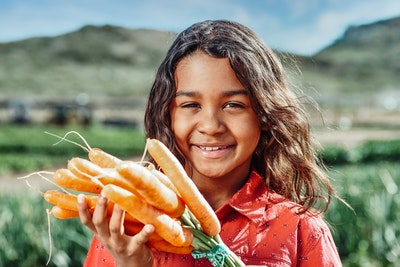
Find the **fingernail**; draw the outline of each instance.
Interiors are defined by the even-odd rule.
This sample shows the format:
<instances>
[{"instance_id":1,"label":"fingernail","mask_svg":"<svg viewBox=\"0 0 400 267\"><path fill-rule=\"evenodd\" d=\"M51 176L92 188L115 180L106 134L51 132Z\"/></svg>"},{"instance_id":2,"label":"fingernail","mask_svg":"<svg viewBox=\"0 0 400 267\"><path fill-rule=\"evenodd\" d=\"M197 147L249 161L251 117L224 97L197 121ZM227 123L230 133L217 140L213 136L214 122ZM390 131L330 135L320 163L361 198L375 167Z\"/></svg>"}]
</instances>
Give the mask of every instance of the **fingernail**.
<instances>
[{"instance_id":1,"label":"fingernail","mask_svg":"<svg viewBox=\"0 0 400 267\"><path fill-rule=\"evenodd\" d=\"M105 196L101 195L100 195L98 200L100 204L105 204L107 202L107 198Z\"/></svg>"},{"instance_id":2,"label":"fingernail","mask_svg":"<svg viewBox=\"0 0 400 267\"><path fill-rule=\"evenodd\" d=\"M149 224L146 224L144 227L144 228L147 234L148 232L149 234L154 232L154 230L155 230L153 225Z\"/></svg>"},{"instance_id":3,"label":"fingernail","mask_svg":"<svg viewBox=\"0 0 400 267\"><path fill-rule=\"evenodd\" d=\"M85 201L85 196L82 194L78 194L77 199L78 203L84 203Z\"/></svg>"}]
</instances>

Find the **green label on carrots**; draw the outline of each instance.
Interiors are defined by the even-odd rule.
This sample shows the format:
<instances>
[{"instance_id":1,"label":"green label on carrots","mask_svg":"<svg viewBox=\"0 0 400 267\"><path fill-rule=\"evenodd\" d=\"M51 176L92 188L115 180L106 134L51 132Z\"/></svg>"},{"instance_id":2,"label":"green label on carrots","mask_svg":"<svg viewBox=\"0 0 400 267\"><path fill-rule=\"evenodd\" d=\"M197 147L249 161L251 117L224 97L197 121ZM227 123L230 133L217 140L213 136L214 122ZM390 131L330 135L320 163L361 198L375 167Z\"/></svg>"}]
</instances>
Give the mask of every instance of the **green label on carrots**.
<instances>
[{"instance_id":1,"label":"green label on carrots","mask_svg":"<svg viewBox=\"0 0 400 267\"><path fill-rule=\"evenodd\" d=\"M228 253L224 247L218 244L209 251L194 250L192 251L192 255L194 259L207 258L211 263L214 267L216 267L223 266L226 256L227 258Z\"/></svg>"}]
</instances>

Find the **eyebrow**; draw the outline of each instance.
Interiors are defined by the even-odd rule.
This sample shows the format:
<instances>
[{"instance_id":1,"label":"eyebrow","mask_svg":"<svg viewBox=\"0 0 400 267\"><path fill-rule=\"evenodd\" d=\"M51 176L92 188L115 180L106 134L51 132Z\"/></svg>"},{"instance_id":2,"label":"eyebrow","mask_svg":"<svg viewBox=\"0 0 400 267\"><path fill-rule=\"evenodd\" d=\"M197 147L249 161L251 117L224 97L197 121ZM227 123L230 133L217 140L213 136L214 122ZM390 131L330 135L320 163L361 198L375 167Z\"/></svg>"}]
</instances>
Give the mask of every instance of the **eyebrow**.
<instances>
[{"instance_id":1,"label":"eyebrow","mask_svg":"<svg viewBox=\"0 0 400 267\"><path fill-rule=\"evenodd\" d=\"M248 96L249 94L248 90L244 89L235 89L233 90L224 91L223 93L223 96L228 97L238 95L243 95ZM175 97L184 96L191 97L195 97L200 95L200 93L196 91L185 90L181 90L175 93Z\"/></svg>"}]
</instances>

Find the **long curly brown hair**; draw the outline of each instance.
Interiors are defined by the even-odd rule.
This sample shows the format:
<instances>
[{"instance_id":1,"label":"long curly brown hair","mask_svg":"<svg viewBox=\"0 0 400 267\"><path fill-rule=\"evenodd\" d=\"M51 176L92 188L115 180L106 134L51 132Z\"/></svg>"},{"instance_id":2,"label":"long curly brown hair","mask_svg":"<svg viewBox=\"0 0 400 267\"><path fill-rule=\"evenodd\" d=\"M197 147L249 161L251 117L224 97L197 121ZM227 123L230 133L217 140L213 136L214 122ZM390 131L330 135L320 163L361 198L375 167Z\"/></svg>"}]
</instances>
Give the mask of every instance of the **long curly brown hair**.
<instances>
[{"instance_id":1,"label":"long curly brown hair","mask_svg":"<svg viewBox=\"0 0 400 267\"><path fill-rule=\"evenodd\" d=\"M299 203L304 207L301 212L314 208L323 211L327 209L332 197L335 193L322 166L318 161L313 145L307 116L296 94L286 84L281 62L271 49L250 29L238 23L224 20L198 22L179 34L168 51L166 56L159 68L153 85L150 92L145 115L145 129L147 137L159 139L167 145L183 164L185 159L177 147L171 127L170 106L175 96L175 84L174 75L176 67L179 61L198 50L202 51L213 57L222 58L228 58L232 67L241 83L249 91L253 109L258 115L262 129L261 137L252 162L254 168L261 174L270 190L278 193L293 201Z\"/></svg>"}]
</instances>

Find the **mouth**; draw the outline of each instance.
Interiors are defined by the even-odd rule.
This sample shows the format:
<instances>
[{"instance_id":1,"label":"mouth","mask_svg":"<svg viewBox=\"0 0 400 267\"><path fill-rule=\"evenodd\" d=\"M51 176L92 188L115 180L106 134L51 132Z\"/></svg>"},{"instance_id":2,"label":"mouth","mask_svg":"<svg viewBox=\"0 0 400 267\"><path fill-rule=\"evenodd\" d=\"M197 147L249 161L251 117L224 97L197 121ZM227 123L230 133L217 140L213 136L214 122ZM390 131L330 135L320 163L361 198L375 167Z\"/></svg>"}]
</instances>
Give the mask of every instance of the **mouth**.
<instances>
[{"instance_id":1,"label":"mouth","mask_svg":"<svg viewBox=\"0 0 400 267\"><path fill-rule=\"evenodd\" d=\"M200 149L206 151L215 151L227 149L230 146L199 146L201 145L197 146Z\"/></svg>"},{"instance_id":2,"label":"mouth","mask_svg":"<svg viewBox=\"0 0 400 267\"><path fill-rule=\"evenodd\" d=\"M233 149L234 145L210 144L196 144L198 145L193 145L194 148L197 148L193 151L197 151L202 157L210 159L216 159L224 157L230 153Z\"/></svg>"}]
</instances>

